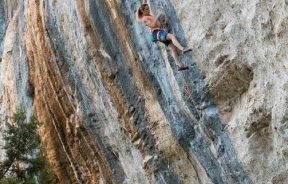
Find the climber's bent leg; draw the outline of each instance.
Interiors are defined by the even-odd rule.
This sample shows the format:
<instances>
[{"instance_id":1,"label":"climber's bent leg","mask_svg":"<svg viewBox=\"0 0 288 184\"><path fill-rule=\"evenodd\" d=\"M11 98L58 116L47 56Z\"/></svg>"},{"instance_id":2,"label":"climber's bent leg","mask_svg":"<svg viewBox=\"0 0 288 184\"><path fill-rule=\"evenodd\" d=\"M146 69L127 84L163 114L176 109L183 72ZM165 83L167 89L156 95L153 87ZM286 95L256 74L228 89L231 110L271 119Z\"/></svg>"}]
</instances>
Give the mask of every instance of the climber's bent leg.
<instances>
[{"instance_id":1,"label":"climber's bent leg","mask_svg":"<svg viewBox=\"0 0 288 184\"><path fill-rule=\"evenodd\" d=\"M168 33L166 37L166 39L172 41L172 42L176 47L182 51L184 50L184 47L182 46L174 35L170 33Z\"/></svg>"},{"instance_id":2,"label":"climber's bent leg","mask_svg":"<svg viewBox=\"0 0 288 184\"><path fill-rule=\"evenodd\" d=\"M174 45L180 50L181 50L183 54L192 50L191 48L185 48L182 46L174 35L170 33L168 33L166 37L167 40L171 40Z\"/></svg>"},{"instance_id":3,"label":"climber's bent leg","mask_svg":"<svg viewBox=\"0 0 288 184\"><path fill-rule=\"evenodd\" d=\"M179 63L177 49L173 43L170 43L169 47L171 51L172 57L174 58L175 62L178 67L181 67L181 64Z\"/></svg>"},{"instance_id":4,"label":"climber's bent leg","mask_svg":"<svg viewBox=\"0 0 288 184\"><path fill-rule=\"evenodd\" d=\"M188 66L186 66L182 64L179 63L177 50L176 46L172 43L170 43L169 47L171 51L172 55L173 59L174 57L175 62L178 67L178 69L179 71L188 69Z\"/></svg>"}]
</instances>

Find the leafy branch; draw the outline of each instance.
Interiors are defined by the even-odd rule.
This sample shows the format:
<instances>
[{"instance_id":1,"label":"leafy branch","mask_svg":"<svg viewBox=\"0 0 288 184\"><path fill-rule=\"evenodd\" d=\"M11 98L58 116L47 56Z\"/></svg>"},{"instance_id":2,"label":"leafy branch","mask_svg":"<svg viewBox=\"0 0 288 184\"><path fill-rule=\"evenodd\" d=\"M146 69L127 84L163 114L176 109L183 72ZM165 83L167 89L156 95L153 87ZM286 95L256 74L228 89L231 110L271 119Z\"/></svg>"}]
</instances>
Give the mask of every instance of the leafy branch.
<instances>
[{"instance_id":1,"label":"leafy branch","mask_svg":"<svg viewBox=\"0 0 288 184\"><path fill-rule=\"evenodd\" d=\"M28 184L37 183L44 178L40 176L45 176L45 183L53 183L53 177L49 168L47 168L48 164L43 154L41 144L40 137L38 133L38 126L39 124L36 117L34 116L27 122L26 112L20 109L16 111L11 119L11 122L6 121L6 128L4 131L3 138L5 142L5 146L3 148L6 153L6 157L4 161L0 164L0 183L30 183Z\"/></svg>"}]
</instances>

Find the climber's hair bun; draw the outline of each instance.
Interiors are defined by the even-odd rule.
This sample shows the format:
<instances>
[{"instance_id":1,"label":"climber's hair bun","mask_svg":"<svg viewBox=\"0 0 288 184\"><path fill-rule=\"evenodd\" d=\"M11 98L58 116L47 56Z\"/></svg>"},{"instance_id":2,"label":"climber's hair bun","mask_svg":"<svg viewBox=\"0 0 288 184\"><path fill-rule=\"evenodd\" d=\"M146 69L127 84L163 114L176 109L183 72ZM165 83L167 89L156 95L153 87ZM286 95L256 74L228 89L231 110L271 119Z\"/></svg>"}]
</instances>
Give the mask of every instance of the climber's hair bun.
<instances>
[{"instance_id":1,"label":"climber's hair bun","mask_svg":"<svg viewBox=\"0 0 288 184\"><path fill-rule=\"evenodd\" d=\"M146 3L144 4L143 4L137 9L136 14L136 19L139 23L141 21L143 17L143 13L145 9L145 8L147 5L149 9L149 5Z\"/></svg>"}]
</instances>

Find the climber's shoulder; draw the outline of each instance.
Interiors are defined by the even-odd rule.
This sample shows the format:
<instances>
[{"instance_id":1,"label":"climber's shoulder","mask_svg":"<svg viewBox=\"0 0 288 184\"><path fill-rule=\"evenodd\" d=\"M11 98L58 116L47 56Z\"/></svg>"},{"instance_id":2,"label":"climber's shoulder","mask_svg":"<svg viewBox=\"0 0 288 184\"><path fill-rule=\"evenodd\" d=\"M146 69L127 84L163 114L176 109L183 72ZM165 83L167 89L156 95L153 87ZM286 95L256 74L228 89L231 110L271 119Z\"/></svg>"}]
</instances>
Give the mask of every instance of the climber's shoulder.
<instances>
[{"instance_id":1,"label":"climber's shoulder","mask_svg":"<svg viewBox=\"0 0 288 184\"><path fill-rule=\"evenodd\" d=\"M148 21L149 20L150 21L154 19L154 16L150 15L146 15L144 16L143 17L143 21L146 21L144 20Z\"/></svg>"}]
</instances>

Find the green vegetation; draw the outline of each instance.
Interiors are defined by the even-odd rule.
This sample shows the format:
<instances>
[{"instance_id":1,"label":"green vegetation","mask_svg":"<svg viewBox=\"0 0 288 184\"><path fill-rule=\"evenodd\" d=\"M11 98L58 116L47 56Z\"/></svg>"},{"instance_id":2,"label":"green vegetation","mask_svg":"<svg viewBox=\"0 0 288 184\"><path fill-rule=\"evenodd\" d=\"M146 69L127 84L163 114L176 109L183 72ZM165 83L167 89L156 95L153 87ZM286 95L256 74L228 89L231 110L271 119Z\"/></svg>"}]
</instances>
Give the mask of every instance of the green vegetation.
<instances>
[{"instance_id":1,"label":"green vegetation","mask_svg":"<svg viewBox=\"0 0 288 184\"><path fill-rule=\"evenodd\" d=\"M25 111L19 109L13 116L10 123L6 122L6 128L3 132L3 136L5 143L4 149L6 153L6 157L4 161L0 164L0 184L30 184L43 183L47 184L51 183L55 183L55 178L53 174L49 168L49 166L43 154L43 149L41 145L40 138L37 129L37 127L39 124L36 117L34 115L28 122L27 120Z\"/></svg>"}]
</instances>

